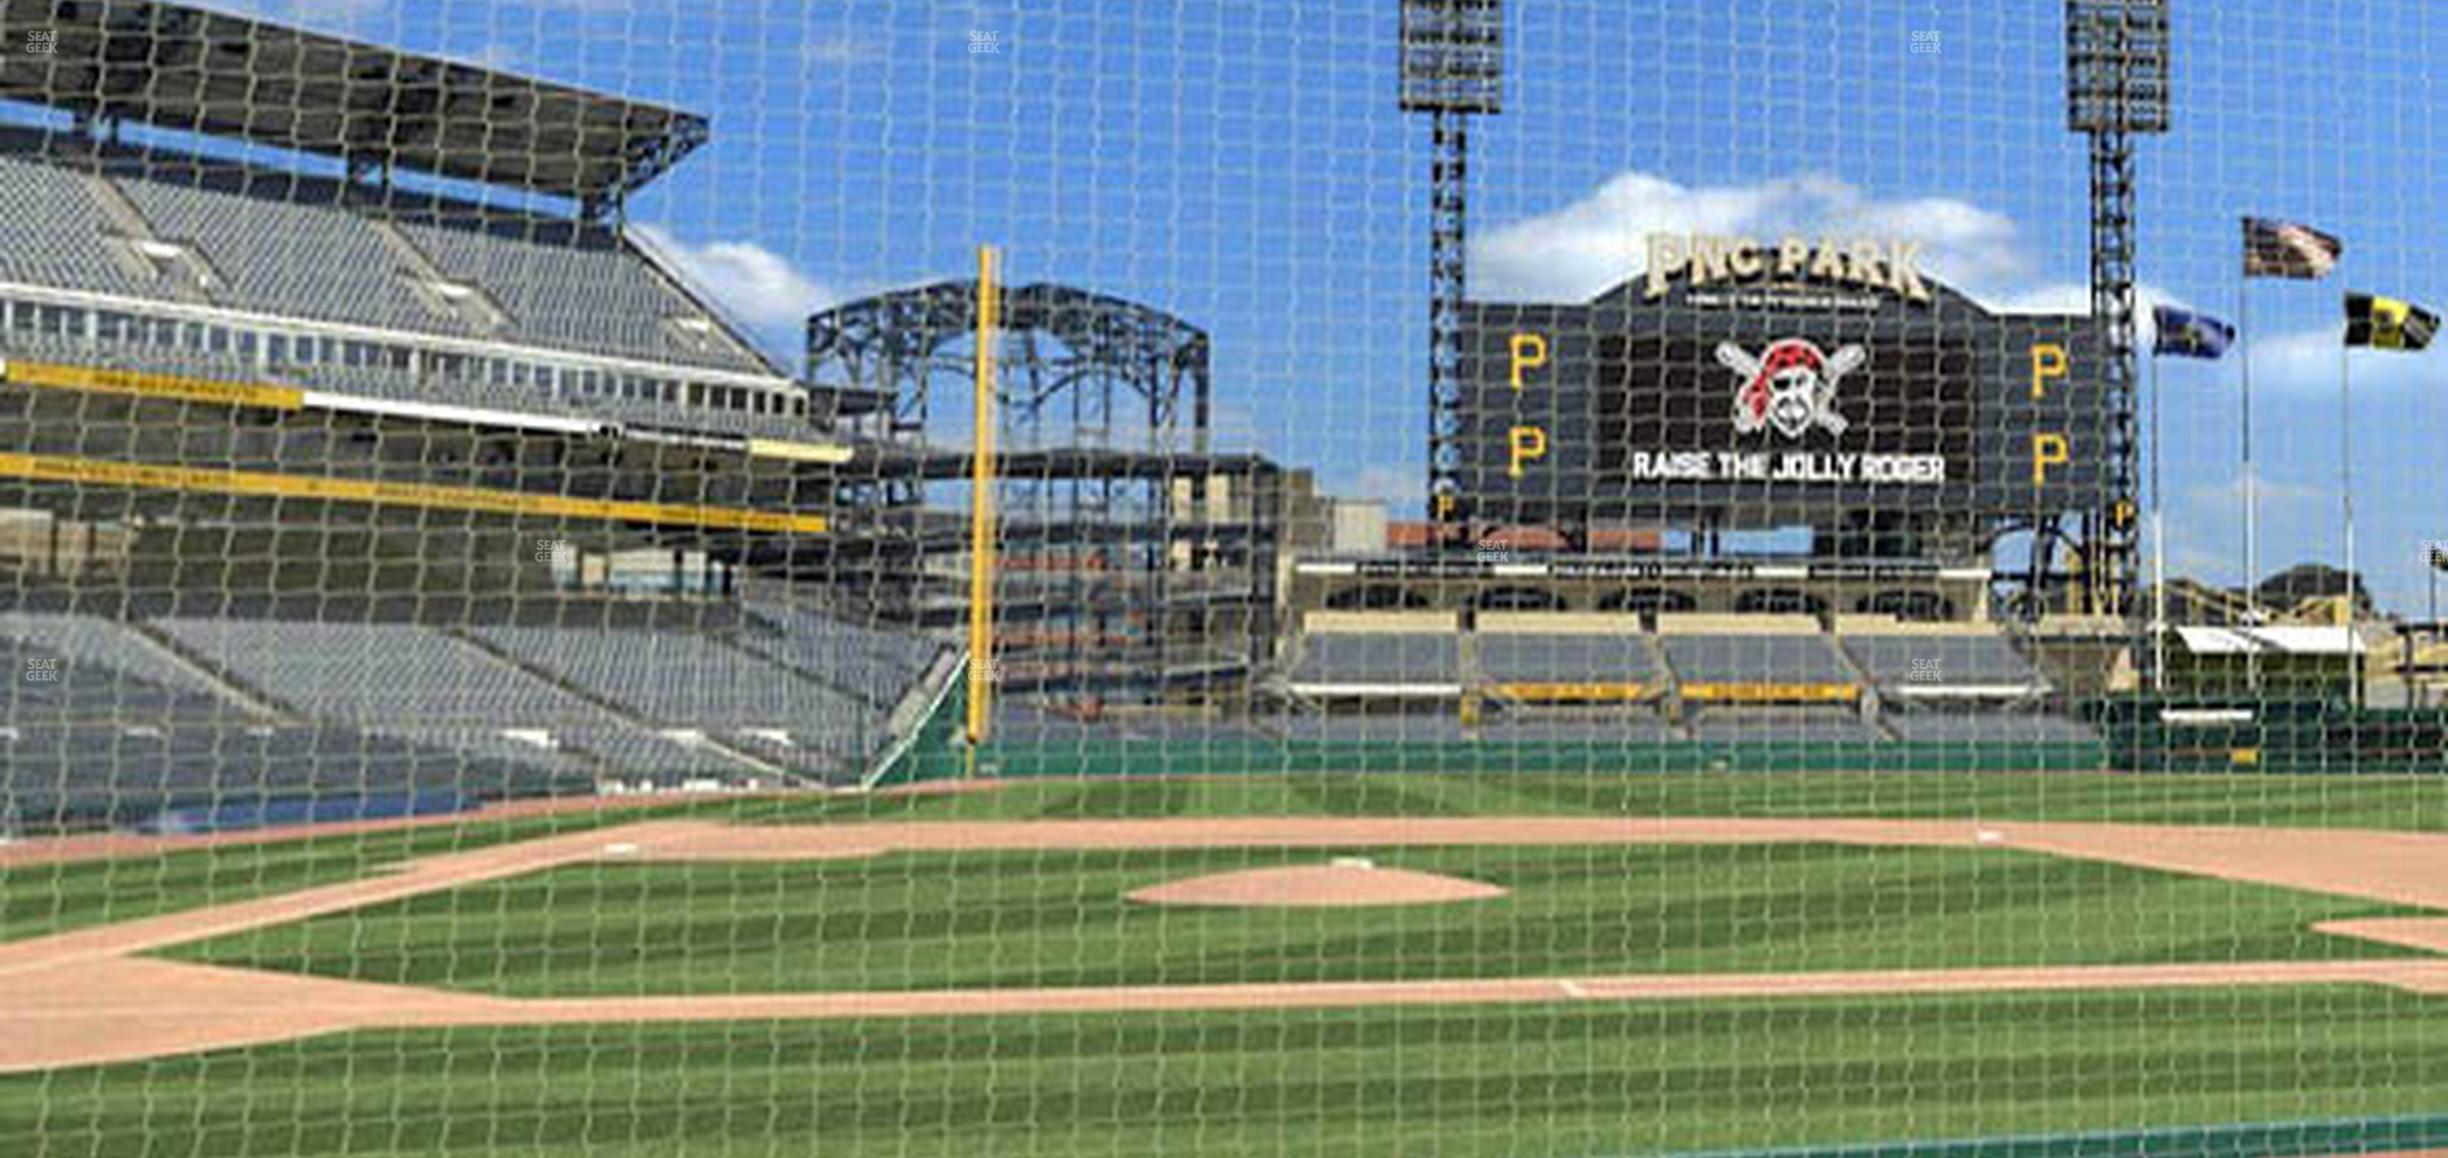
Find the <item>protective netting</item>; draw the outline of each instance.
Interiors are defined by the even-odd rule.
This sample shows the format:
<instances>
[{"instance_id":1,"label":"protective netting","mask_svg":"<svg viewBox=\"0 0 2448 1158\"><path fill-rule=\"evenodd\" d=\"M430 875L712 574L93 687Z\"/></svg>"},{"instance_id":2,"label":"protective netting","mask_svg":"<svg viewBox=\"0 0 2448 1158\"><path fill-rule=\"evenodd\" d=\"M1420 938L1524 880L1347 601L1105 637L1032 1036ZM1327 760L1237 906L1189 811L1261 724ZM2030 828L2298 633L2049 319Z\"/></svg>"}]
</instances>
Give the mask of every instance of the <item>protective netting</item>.
<instances>
[{"instance_id":1,"label":"protective netting","mask_svg":"<svg viewBox=\"0 0 2448 1158\"><path fill-rule=\"evenodd\" d=\"M1627 1154L1766 1151L2301 1158L2448 1148L2448 649L2435 599L2448 554L2433 460L2445 430L2433 21L2373 4L1339 2L781 5L677 0L352 0L346 4L0 0L0 1153L44 1155Z\"/></svg>"}]
</instances>

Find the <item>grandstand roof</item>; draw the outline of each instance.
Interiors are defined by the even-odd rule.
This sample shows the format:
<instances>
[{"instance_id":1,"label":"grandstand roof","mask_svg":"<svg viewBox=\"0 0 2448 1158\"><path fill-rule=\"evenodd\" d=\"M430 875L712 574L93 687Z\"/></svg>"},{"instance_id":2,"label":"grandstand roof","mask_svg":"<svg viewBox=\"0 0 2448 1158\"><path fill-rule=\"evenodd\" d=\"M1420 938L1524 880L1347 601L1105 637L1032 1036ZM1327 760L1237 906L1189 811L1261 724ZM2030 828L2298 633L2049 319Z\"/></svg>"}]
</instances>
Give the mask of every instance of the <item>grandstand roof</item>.
<instances>
[{"instance_id":1,"label":"grandstand roof","mask_svg":"<svg viewBox=\"0 0 2448 1158\"><path fill-rule=\"evenodd\" d=\"M2364 642L2353 629L2343 626L2279 626L2215 627L2186 625L2174 629L2188 650L2198 655L2281 654L2343 655L2349 652L2360 653L2366 650Z\"/></svg>"},{"instance_id":2,"label":"grandstand roof","mask_svg":"<svg viewBox=\"0 0 2448 1158\"><path fill-rule=\"evenodd\" d=\"M578 200L590 207L610 203L654 179L707 139L709 122L697 115L449 60L406 52L231 14L156 0L0 0L0 40L13 50L0 55L0 97L57 107L81 116L131 120L353 161L376 163ZM37 32L49 33L50 52L14 51Z\"/></svg>"},{"instance_id":3,"label":"grandstand roof","mask_svg":"<svg viewBox=\"0 0 2448 1158\"><path fill-rule=\"evenodd\" d=\"M1053 282L1004 287L997 320L1005 331L1037 330L1052 335L1073 353L1118 365L1164 364L1203 370L1210 352L1207 333L1169 312L1134 301ZM810 361L839 355L863 343L889 343L897 357L912 358L969 338L975 332L978 289L975 280L948 280L869 296L818 312L809 319Z\"/></svg>"}]
</instances>

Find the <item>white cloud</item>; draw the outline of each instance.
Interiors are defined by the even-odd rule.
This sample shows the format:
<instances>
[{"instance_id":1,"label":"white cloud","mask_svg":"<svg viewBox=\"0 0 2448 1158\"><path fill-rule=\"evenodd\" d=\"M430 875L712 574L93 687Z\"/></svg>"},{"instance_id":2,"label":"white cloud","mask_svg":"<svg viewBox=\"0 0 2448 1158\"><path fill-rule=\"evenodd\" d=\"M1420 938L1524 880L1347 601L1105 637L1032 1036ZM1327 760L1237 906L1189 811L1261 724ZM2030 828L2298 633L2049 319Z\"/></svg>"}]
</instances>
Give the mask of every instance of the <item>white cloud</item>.
<instances>
[{"instance_id":1,"label":"white cloud","mask_svg":"<svg viewBox=\"0 0 2448 1158\"><path fill-rule=\"evenodd\" d=\"M812 37L800 49L800 59L806 65L818 68L835 68L857 64L878 58L881 52L879 46L866 37L848 32L837 32Z\"/></svg>"},{"instance_id":2,"label":"white cloud","mask_svg":"<svg viewBox=\"0 0 2448 1158\"><path fill-rule=\"evenodd\" d=\"M488 69L500 71L518 71L527 68L526 55L518 48L507 42L497 39L489 39L482 43L475 52L465 58L466 62Z\"/></svg>"},{"instance_id":3,"label":"white cloud","mask_svg":"<svg viewBox=\"0 0 2448 1158\"><path fill-rule=\"evenodd\" d=\"M2017 292L2031 267L2011 218L1950 197L1877 200L1849 183L1819 174L1805 174L1744 185L1692 187L1639 171L1625 171L1570 205L1494 229L1473 244L1470 258L1474 290L1501 299L1582 301L1640 272L1646 235L1653 232L1692 232L1769 237L1788 235L1892 235L1921 241L1924 267L1934 276L1975 295Z\"/></svg>"},{"instance_id":4,"label":"white cloud","mask_svg":"<svg viewBox=\"0 0 2448 1158\"><path fill-rule=\"evenodd\" d=\"M712 297L736 321L768 334L793 335L809 313L828 307L840 299L832 289L800 272L788 259L750 240L717 240L699 244L686 243L658 225L632 226L657 252L675 262L689 281Z\"/></svg>"},{"instance_id":5,"label":"white cloud","mask_svg":"<svg viewBox=\"0 0 2448 1158\"><path fill-rule=\"evenodd\" d=\"M2285 333L2253 343L2249 349L2255 386L2266 384L2282 390L2334 394L2339 383L2344 322ZM2358 393L2367 389L2434 388L2448 378L2448 358L2443 358L2441 346L2416 353L2357 351L2347 352L2349 383Z\"/></svg>"},{"instance_id":6,"label":"white cloud","mask_svg":"<svg viewBox=\"0 0 2448 1158\"><path fill-rule=\"evenodd\" d=\"M209 6L238 15L333 33L362 34L371 30L373 17L391 8L391 0L210 0Z\"/></svg>"},{"instance_id":7,"label":"white cloud","mask_svg":"<svg viewBox=\"0 0 2448 1158\"><path fill-rule=\"evenodd\" d=\"M1893 236L1921 241L1924 267L1931 275L2001 314L2086 313L2091 291L2080 281L2031 282L2036 263L2021 248L2018 226L2003 214L1945 196L1879 200L1840 180L1812 173L1736 186L1689 187L1633 170L1608 179L1596 192L1561 209L1497 228L1474 243L1471 255L1473 290L1494 298L1558 301L1582 301L1642 271L1646 237L1651 232L1694 232L1766 238L1786 236ZM2158 304L2194 308L2163 288L2147 283L2136 286L2139 346L2147 350L2156 336L2151 313Z\"/></svg>"},{"instance_id":8,"label":"white cloud","mask_svg":"<svg viewBox=\"0 0 2448 1158\"><path fill-rule=\"evenodd\" d=\"M2074 282L2051 282L2024 287L2000 289L1982 297L1982 304L1999 313L2025 314L2082 313L2089 309L2090 289L2087 284ZM2141 332L2146 338L2151 330L2150 311L2155 295L2137 286L2137 307Z\"/></svg>"},{"instance_id":9,"label":"white cloud","mask_svg":"<svg viewBox=\"0 0 2448 1158\"><path fill-rule=\"evenodd\" d=\"M2273 505L2322 504L2335 505L2338 492L2332 487L2273 479L2264 466L2258 473L2256 497L2259 502ZM2246 495L2245 479L2240 470L2224 474L2215 481L2197 483L2184 487L2182 493L2185 500L2213 508L2240 503Z\"/></svg>"}]
</instances>

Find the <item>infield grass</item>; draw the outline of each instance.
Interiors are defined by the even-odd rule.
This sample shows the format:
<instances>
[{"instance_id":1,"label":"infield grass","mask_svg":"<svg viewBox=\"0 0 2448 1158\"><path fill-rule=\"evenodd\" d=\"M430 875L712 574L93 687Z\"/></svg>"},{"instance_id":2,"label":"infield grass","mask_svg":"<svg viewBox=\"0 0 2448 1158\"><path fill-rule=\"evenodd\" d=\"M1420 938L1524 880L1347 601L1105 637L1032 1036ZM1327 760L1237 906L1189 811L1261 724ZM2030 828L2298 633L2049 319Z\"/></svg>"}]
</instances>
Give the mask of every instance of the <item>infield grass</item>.
<instances>
[{"instance_id":1,"label":"infield grass","mask_svg":"<svg viewBox=\"0 0 2448 1158\"><path fill-rule=\"evenodd\" d=\"M751 797L503 820L476 814L462 823L383 832L302 836L268 843L148 854L108 860L0 868L0 941L361 878L405 859L641 819L685 816L753 823L825 823L1229 816L1486 816L1519 815L1974 818L2212 825L2346 827L2448 832L2448 777L2197 775L1865 773L1492 774L1235 776L1197 779L1026 781L969 793Z\"/></svg>"},{"instance_id":2,"label":"infield grass","mask_svg":"<svg viewBox=\"0 0 2448 1158\"><path fill-rule=\"evenodd\" d=\"M415 826L73 861L0 867L0 941L40 936L88 926L279 894L359 878L411 859L470 850L607 826L702 812L702 806L567 811L537 816L492 819L479 813L462 823Z\"/></svg>"},{"instance_id":3,"label":"infield grass","mask_svg":"<svg viewBox=\"0 0 2448 1158\"><path fill-rule=\"evenodd\" d=\"M2310 932L2317 920L2422 913L2382 903L2002 849L1755 844L900 853L845 861L579 864L176 947L166 955L218 964L528 996L1390 980L1662 972L1743 972L2312 959L2410 955L2414 951ZM1512 890L1504 897L1428 906L1264 909L1147 906L1125 899L1136 888L1219 872L1326 861L1335 855L1366 855L1380 865L1484 880Z\"/></svg>"}]
</instances>

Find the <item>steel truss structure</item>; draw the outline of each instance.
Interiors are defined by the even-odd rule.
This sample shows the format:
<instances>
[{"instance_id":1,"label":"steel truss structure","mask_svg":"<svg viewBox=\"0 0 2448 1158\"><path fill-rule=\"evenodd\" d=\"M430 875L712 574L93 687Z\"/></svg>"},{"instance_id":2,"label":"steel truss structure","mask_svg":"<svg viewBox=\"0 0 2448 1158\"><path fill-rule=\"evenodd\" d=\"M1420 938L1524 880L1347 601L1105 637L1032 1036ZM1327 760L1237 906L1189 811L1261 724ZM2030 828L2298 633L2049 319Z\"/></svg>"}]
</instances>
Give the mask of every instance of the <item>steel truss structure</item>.
<instances>
[{"instance_id":1,"label":"steel truss structure","mask_svg":"<svg viewBox=\"0 0 2448 1158\"><path fill-rule=\"evenodd\" d=\"M1429 415L1428 514L1436 522L1455 518L1460 457L1462 343L1460 317L1467 294L1467 211L1469 127L1472 116L1497 114L1502 108L1504 10L1500 0L1404 0L1401 9L1400 107L1406 112L1427 113L1431 121L1429 277Z\"/></svg>"},{"instance_id":2,"label":"steel truss structure","mask_svg":"<svg viewBox=\"0 0 2448 1158\"><path fill-rule=\"evenodd\" d=\"M2169 23L2165 0L2067 0L2066 55L2069 130L2083 134L2088 141L2090 290L2091 311L2104 325L2109 356L2102 381L2113 414L2106 509L2084 513L2081 530L2082 584L2076 595L2081 611L2115 615L2128 613L2139 527L2139 444L2136 417L2139 373L2136 350L2134 137L2166 133L2169 123ZM2033 570L2037 581L2045 558L2036 543Z\"/></svg>"},{"instance_id":3,"label":"steel truss structure","mask_svg":"<svg viewBox=\"0 0 2448 1158\"><path fill-rule=\"evenodd\" d=\"M1072 705L1236 700L1271 649L1280 494L1278 470L1256 455L1213 455L1211 346L1206 332L1160 309L1074 287L1044 283L1006 288L998 307L999 482L997 669L1006 695ZM882 616L932 628L948 627L966 604L956 585L967 555L963 524L944 485L965 475L979 287L972 281L949 281L870 297L818 313L808 321L808 379L822 391L879 396L872 414L853 425L877 445L874 474L845 489L844 532L864 540L873 559L860 593Z\"/></svg>"}]
</instances>

